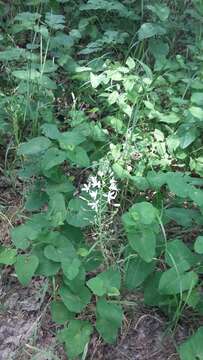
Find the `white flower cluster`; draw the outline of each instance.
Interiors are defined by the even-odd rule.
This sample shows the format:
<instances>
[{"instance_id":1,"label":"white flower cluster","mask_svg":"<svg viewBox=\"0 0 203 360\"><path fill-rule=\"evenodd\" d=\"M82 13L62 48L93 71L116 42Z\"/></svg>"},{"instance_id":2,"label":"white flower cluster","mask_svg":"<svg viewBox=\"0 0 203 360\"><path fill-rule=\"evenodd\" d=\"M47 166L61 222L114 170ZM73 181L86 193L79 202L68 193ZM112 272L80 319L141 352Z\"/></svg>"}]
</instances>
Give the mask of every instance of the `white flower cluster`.
<instances>
[{"instance_id":1,"label":"white flower cluster","mask_svg":"<svg viewBox=\"0 0 203 360\"><path fill-rule=\"evenodd\" d=\"M98 171L97 176L90 176L86 185L85 183L81 189L81 190L89 194L89 195L91 199L88 203L88 204L91 208L97 212L99 208L103 203L107 203L108 205L112 205L115 207L119 207L119 204L115 204L114 201L116 198L118 194L118 190L117 183L112 173L107 177L102 171Z\"/></svg>"}]
</instances>

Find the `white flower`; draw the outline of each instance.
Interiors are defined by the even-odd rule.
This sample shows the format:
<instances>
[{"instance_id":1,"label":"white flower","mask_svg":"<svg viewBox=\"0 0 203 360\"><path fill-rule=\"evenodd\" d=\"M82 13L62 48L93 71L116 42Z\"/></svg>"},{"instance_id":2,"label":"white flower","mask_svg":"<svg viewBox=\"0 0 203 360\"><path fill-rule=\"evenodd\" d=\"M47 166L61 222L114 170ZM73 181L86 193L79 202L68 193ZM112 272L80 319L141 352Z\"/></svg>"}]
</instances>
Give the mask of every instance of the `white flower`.
<instances>
[{"instance_id":1,"label":"white flower","mask_svg":"<svg viewBox=\"0 0 203 360\"><path fill-rule=\"evenodd\" d=\"M96 200L97 196L97 190L95 191L90 191L90 193L89 193L92 199L95 200Z\"/></svg>"},{"instance_id":2,"label":"white flower","mask_svg":"<svg viewBox=\"0 0 203 360\"><path fill-rule=\"evenodd\" d=\"M97 213L98 209L99 201L98 200L94 202L88 202L88 204L91 208L91 209L96 211Z\"/></svg>"},{"instance_id":3,"label":"white flower","mask_svg":"<svg viewBox=\"0 0 203 360\"><path fill-rule=\"evenodd\" d=\"M111 204L111 202L113 199L114 201L117 195L117 192L113 191L109 191L108 194L103 195L108 198L107 199L108 204Z\"/></svg>"},{"instance_id":4,"label":"white flower","mask_svg":"<svg viewBox=\"0 0 203 360\"><path fill-rule=\"evenodd\" d=\"M115 191L118 192L117 184L115 179L113 178L111 179L110 180L110 187L109 187L111 191Z\"/></svg>"},{"instance_id":5,"label":"white flower","mask_svg":"<svg viewBox=\"0 0 203 360\"><path fill-rule=\"evenodd\" d=\"M104 175L105 174L101 171L97 171L99 172L97 173L99 177L103 177Z\"/></svg>"},{"instance_id":6,"label":"white flower","mask_svg":"<svg viewBox=\"0 0 203 360\"><path fill-rule=\"evenodd\" d=\"M90 188L90 184L84 184L82 188L80 189L85 192L89 192Z\"/></svg>"},{"instance_id":7,"label":"white flower","mask_svg":"<svg viewBox=\"0 0 203 360\"><path fill-rule=\"evenodd\" d=\"M95 188L95 187L100 188L101 187L101 183L98 179L97 181L97 177L95 176L91 176L89 179L90 182L92 187Z\"/></svg>"}]
</instances>

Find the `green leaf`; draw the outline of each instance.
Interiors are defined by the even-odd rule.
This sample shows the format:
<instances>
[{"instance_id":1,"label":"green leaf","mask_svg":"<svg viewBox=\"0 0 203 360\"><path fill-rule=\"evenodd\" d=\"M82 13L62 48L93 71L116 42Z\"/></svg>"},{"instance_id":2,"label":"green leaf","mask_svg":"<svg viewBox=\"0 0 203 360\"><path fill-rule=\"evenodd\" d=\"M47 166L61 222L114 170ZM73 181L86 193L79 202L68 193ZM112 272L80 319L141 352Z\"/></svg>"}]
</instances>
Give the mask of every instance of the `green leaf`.
<instances>
[{"instance_id":1,"label":"green leaf","mask_svg":"<svg viewBox=\"0 0 203 360\"><path fill-rule=\"evenodd\" d=\"M194 359L201 360L203 359L203 327L200 327L192 337L191 337L182 344L181 344L179 349L180 359L183 360L190 360Z\"/></svg>"},{"instance_id":2,"label":"green leaf","mask_svg":"<svg viewBox=\"0 0 203 360\"><path fill-rule=\"evenodd\" d=\"M7 248L2 248L4 249L0 249L0 264L9 265L13 265L15 263L16 259L17 251L15 249Z\"/></svg>"},{"instance_id":3,"label":"green leaf","mask_svg":"<svg viewBox=\"0 0 203 360\"><path fill-rule=\"evenodd\" d=\"M99 333L102 337L107 343L113 343L116 341L118 330L121 326L123 317L123 314L121 306L108 302L104 299L100 299L97 301L96 312L97 317L96 322L96 328Z\"/></svg>"},{"instance_id":4,"label":"green leaf","mask_svg":"<svg viewBox=\"0 0 203 360\"><path fill-rule=\"evenodd\" d=\"M193 271L182 273L181 274L177 268L171 268L163 273L160 279L159 288L161 294L169 295L173 295L180 294L185 291L188 290L192 290L192 289L198 282L198 278L197 274Z\"/></svg>"},{"instance_id":5,"label":"green leaf","mask_svg":"<svg viewBox=\"0 0 203 360\"><path fill-rule=\"evenodd\" d=\"M153 261L149 263L147 263L137 256L136 258L130 259L126 265L125 282L126 287L130 290L134 289L141 285L153 271L155 267L155 262Z\"/></svg>"},{"instance_id":6,"label":"green leaf","mask_svg":"<svg viewBox=\"0 0 203 360\"><path fill-rule=\"evenodd\" d=\"M165 28L162 27L162 26L154 24L155 23L150 23L146 23L142 24L138 32L139 41L141 41L148 38L159 35L164 35L166 32Z\"/></svg>"},{"instance_id":7,"label":"green leaf","mask_svg":"<svg viewBox=\"0 0 203 360\"><path fill-rule=\"evenodd\" d=\"M56 140L60 137L60 133L56 125L55 124L51 124L47 123L41 126L42 134L51 139Z\"/></svg>"},{"instance_id":8,"label":"green leaf","mask_svg":"<svg viewBox=\"0 0 203 360\"><path fill-rule=\"evenodd\" d=\"M67 321L72 320L74 317L74 313L69 312L69 311L65 305L60 301L52 301L51 306L51 316L53 321L58 324L63 324Z\"/></svg>"},{"instance_id":9,"label":"green leaf","mask_svg":"<svg viewBox=\"0 0 203 360\"><path fill-rule=\"evenodd\" d=\"M90 162L89 158L85 149L79 146L76 146L72 151L68 150L67 149L66 155L68 160L72 161L73 163L82 167L89 167L90 163Z\"/></svg>"},{"instance_id":10,"label":"green leaf","mask_svg":"<svg viewBox=\"0 0 203 360\"><path fill-rule=\"evenodd\" d=\"M61 149L66 150L73 150L76 146L81 144L82 143L86 140L84 136L80 132L76 130L72 130L72 131L65 132L60 134L60 137L58 138Z\"/></svg>"},{"instance_id":11,"label":"green leaf","mask_svg":"<svg viewBox=\"0 0 203 360\"><path fill-rule=\"evenodd\" d=\"M18 151L18 155L36 155L47 150L52 144L50 140L44 137L36 137L38 138L34 138L25 143L22 143L19 148Z\"/></svg>"},{"instance_id":12,"label":"green leaf","mask_svg":"<svg viewBox=\"0 0 203 360\"><path fill-rule=\"evenodd\" d=\"M39 264L39 259L34 255L18 255L17 258L15 265L15 270L18 278L22 285L25 286L29 283L35 273L36 270Z\"/></svg>"},{"instance_id":13,"label":"green leaf","mask_svg":"<svg viewBox=\"0 0 203 360\"><path fill-rule=\"evenodd\" d=\"M76 258L67 258L62 260L62 269L65 276L70 280L72 280L78 275L80 266L81 266L81 260L80 262L79 258L75 257Z\"/></svg>"},{"instance_id":14,"label":"green leaf","mask_svg":"<svg viewBox=\"0 0 203 360\"><path fill-rule=\"evenodd\" d=\"M12 61L16 60L15 61L20 59L20 57L21 57L25 54L25 50L24 49L16 48L10 48L3 51L0 51L0 61Z\"/></svg>"},{"instance_id":15,"label":"green leaf","mask_svg":"<svg viewBox=\"0 0 203 360\"><path fill-rule=\"evenodd\" d=\"M52 222L52 225L56 227L57 226L63 225L66 218L67 211L66 209L65 200L63 194L59 193L54 193L56 194L51 194L49 205L48 219Z\"/></svg>"},{"instance_id":16,"label":"green leaf","mask_svg":"<svg viewBox=\"0 0 203 360\"><path fill-rule=\"evenodd\" d=\"M65 17L62 15L57 15L50 12L51 13L46 13L45 20L46 24L51 28L55 30L63 30L65 26Z\"/></svg>"},{"instance_id":17,"label":"green leaf","mask_svg":"<svg viewBox=\"0 0 203 360\"><path fill-rule=\"evenodd\" d=\"M112 267L106 271L101 273L95 277L87 281L87 285L95 295L99 296L108 295L119 295L119 291L120 287L121 279L119 270Z\"/></svg>"},{"instance_id":18,"label":"green leaf","mask_svg":"<svg viewBox=\"0 0 203 360\"><path fill-rule=\"evenodd\" d=\"M192 115L196 118L202 121L203 119L203 109L199 107L191 106L189 110Z\"/></svg>"},{"instance_id":19,"label":"green leaf","mask_svg":"<svg viewBox=\"0 0 203 360\"><path fill-rule=\"evenodd\" d=\"M159 116L158 117L160 122L162 122L168 124L175 124L180 121L180 119L176 113L172 112L170 114L166 115L159 113Z\"/></svg>"},{"instance_id":20,"label":"green leaf","mask_svg":"<svg viewBox=\"0 0 203 360\"><path fill-rule=\"evenodd\" d=\"M156 237L152 228L146 228L142 230L144 231L139 231L131 232L127 233L127 235L129 242L131 246L140 256L145 262L149 263L152 261L156 254Z\"/></svg>"},{"instance_id":21,"label":"green leaf","mask_svg":"<svg viewBox=\"0 0 203 360\"><path fill-rule=\"evenodd\" d=\"M78 355L82 354L84 350L90 339L90 336L93 331L93 327L92 326L88 321L76 320L71 320L67 328L63 329L59 334L58 337L61 342L65 343L65 346L67 353L69 359L73 359L77 357Z\"/></svg>"},{"instance_id":22,"label":"green leaf","mask_svg":"<svg viewBox=\"0 0 203 360\"><path fill-rule=\"evenodd\" d=\"M199 261L196 257L182 241L178 239L172 241L168 242L167 247L165 254L165 260L168 265L172 267L175 267L179 272L183 272L190 269L193 265Z\"/></svg>"},{"instance_id":23,"label":"green leaf","mask_svg":"<svg viewBox=\"0 0 203 360\"><path fill-rule=\"evenodd\" d=\"M54 90L57 88L56 83L47 76L46 75L42 75L41 72L38 71L34 69L30 69L32 70L16 70L12 72L12 75L18 79L21 80L28 82L32 82L38 85L38 86L53 90Z\"/></svg>"},{"instance_id":24,"label":"green leaf","mask_svg":"<svg viewBox=\"0 0 203 360\"><path fill-rule=\"evenodd\" d=\"M147 8L153 12L155 14L156 14L161 21L166 21L168 19L170 12L170 10L168 6L164 4L156 3L153 5L148 5Z\"/></svg>"},{"instance_id":25,"label":"green leaf","mask_svg":"<svg viewBox=\"0 0 203 360\"><path fill-rule=\"evenodd\" d=\"M198 236L196 239L194 246L194 250L199 254L203 254L203 236Z\"/></svg>"},{"instance_id":26,"label":"green leaf","mask_svg":"<svg viewBox=\"0 0 203 360\"><path fill-rule=\"evenodd\" d=\"M39 265L36 271L36 274L48 277L49 276L53 276L57 274L60 268L60 263L57 263L50 260L44 256L44 252L42 247L35 247L32 252L32 254L37 256L39 260Z\"/></svg>"},{"instance_id":27,"label":"green leaf","mask_svg":"<svg viewBox=\"0 0 203 360\"><path fill-rule=\"evenodd\" d=\"M203 106L203 93L201 92L194 92L193 94L192 92L191 101L191 102L197 104L195 105Z\"/></svg>"},{"instance_id":28,"label":"green leaf","mask_svg":"<svg viewBox=\"0 0 203 360\"><path fill-rule=\"evenodd\" d=\"M82 228L87 226L93 222L95 213L89 207L86 201L79 198L74 198L72 199L71 199L68 205L67 220L68 223L73 226Z\"/></svg>"},{"instance_id":29,"label":"green leaf","mask_svg":"<svg viewBox=\"0 0 203 360\"><path fill-rule=\"evenodd\" d=\"M62 286L59 292L63 302L68 309L68 310L72 312L79 313L86 307L88 303L90 303L91 298L91 294L89 290L84 286L85 287L81 287L80 291L77 293L72 292L67 286Z\"/></svg>"},{"instance_id":30,"label":"green leaf","mask_svg":"<svg viewBox=\"0 0 203 360\"><path fill-rule=\"evenodd\" d=\"M56 148L57 147L53 147L49 149L48 149L41 159L41 165L42 169L46 171L56 166L61 164L66 160L67 156L65 151L62 151Z\"/></svg>"},{"instance_id":31,"label":"green leaf","mask_svg":"<svg viewBox=\"0 0 203 360\"><path fill-rule=\"evenodd\" d=\"M175 221L177 224L182 226L185 227L191 226L193 222L197 215L196 211L192 209L188 209L175 207L173 208L169 208L165 210L165 215L167 220L169 219Z\"/></svg>"}]
</instances>

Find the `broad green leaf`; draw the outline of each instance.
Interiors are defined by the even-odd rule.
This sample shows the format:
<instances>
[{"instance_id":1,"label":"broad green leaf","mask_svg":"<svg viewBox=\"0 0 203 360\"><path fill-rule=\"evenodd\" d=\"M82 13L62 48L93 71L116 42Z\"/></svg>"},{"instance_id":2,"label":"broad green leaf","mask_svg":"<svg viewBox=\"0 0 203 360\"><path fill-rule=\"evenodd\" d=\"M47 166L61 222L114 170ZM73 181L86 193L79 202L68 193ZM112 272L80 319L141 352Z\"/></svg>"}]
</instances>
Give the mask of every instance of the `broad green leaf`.
<instances>
[{"instance_id":1,"label":"broad green leaf","mask_svg":"<svg viewBox=\"0 0 203 360\"><path fill-rule=\"evenodd\" d=\"M90 163L89 157L88 156L86 150L80 146L78 146L73 149L74 150L67 150L66 153L67 159L74 163L75 164L80 166L81 167L89 167Z\"/></svg>"},{"instance_id":2,"label":"broad green leaf","mask_svg":"<svg viewBox=\"0 0 203 360\"><path fill-rule=\"evenodd\" d=\"M134 205L130 208L130 214L135 220L140 222L144 225L149 225L153 223L156 219L157 215L157 210L151 203L147 202L142 202Z\"/></svg>"},{"instance_id":3,"label":"broad green leaf","mask_svg":"<svg viewBox=\"0 0 203 360\"><path fill-rule=\"evenodd\" d=\"M169 302L170 304L170 300L165 295L161 295L159 289L159 284L162 273L159 271L158 271L149 276L149 277L146 281L144 287L144 301L145 305L150 306L159 306L168 305Z\"/></svg>"},{"instance_id":4,"label":"broad green leaf","mask_svg":"<svg viewBox=\"0 0 203 360\"><path fill-rule=\"evenodd\" d=\"M95 277L87 281L87 285L95 295L99 296L108 295L119 295L119 291L120 287L121 279L119 270L112 267L106 271L101 273Z\"/></svg>"},{"instance_id":5,"label":"broad green leaf","mask_svg":"<svg viewBox=\"0 0 203 360\"><path fill-rule=\"evenodd\" d=\"M101 73L103 74L96 75L92 73L90 73L90 81L93 88L96 89L106 78L105 74Z\"/></svg>"},{"instance_id":6,"label":"broad green leaf","mask_svg":"<svg viewBox=\"0 0 203 360\"><path fill-rule=\"evenodd\" d=\"M17 248L20 249L24 250L29 247L30 241L30 234L32 238L34 236L38 233L35 228L34 230L33 228L33 235L32 232L32 228L25 224L24 224L12 229L11 233L12 241Z\"/></svg>"},{"instance_id":7,"label":"broad green leaf","mask_svg":"<svg viewBox=\"0 0 203 360\"><path fill-rule=\"evenodd\" d=\"M63 259L61 265L62 263L62 269L65 276L70 280L72 280L78 275L80 266L81 266L81 260L80 262L79 258L75 257L76 258L69 258Z\"/></svg>"},{"instance_id":8,"label":"broad green leaf","mask_svg":"<svg viewBox=\"0 0 203 360\"><path fill-rule=\"evenodd\" d=\"M9 265L13 265L15 263L16 259L17 252L16 249L8 248L2 248L4 249L0 249L0 264Z\"/></svg>"},{"instance_id":9,"label":"broad green leaf","mask_svg":"<svg viewBox=\"0 0 203 360\"><path fill-rule=\"evenodd\" d=\"M159 121L167 124L175 124L180 121L180 119L178 115L176 113L172 112L170 114L166 115L159 113Z\"/></svg>"},{"instance_id":10,"label":"broad green leaf","mask_svg":"<svg viewBox=\"0 0 203 360\"><path fill-rule=\"evenodd\" d=\"M63 30L65 26L65 17L62 15L58 15L51 12L50 13L46 13L45 20L46 24L51 28L54 30Z\"/></svg>"},{"instance_id":11,"label":"broad green leaf","mask_svg":"<svg viewBox=\"0 0 203 360\"><path fill-rule=\"evenodd\" d=\"M199 107L191 106L189 110L192 115L196 118L197 118L202 121L203 121L203 109Z\"/></svg>"},{"instance_id":12,"label":"broad green leaf","mask_svg":"<svg viewBox=\"0 0 203 360\"><path fill-rule=\"evenodd\" d=\"M196 239L194 246L194 250L199 254L203 254L203 236L198 236Z\"/></svg>"},{"instance_id":13,"label":"broad green leaf","mask_svg":"<svg viewBox=\"0 0 203 360\"><path fill-rule=\"evenodd\" d=\"M82 11L99 10L103 10L106 12L116 11L121 17L137 18L136 17L136 16L125 7L120 1L116 0L88 0L88 2L87 3L80 6L80 10Z\"/></svg>"},{"instance_id":14,"label":"broad green leaf","mask_svg":"<svg viewBox=\"0 0 203 360\"><path fill-rule=\"evenodd\" d=\"M56 140L60 137L60 133L56 125L55 124L51 124L47 123L41 126L42 134L51 139Z\"/></svg>"},{"instance_id":15,"label":"broad green leaf","mask_svg":"<svg viewBox=\"0 0 203 360\"><path fill-rule=\"evenodd\" d=\"M18 279L21 283L24 286L28 285L28 284L32 278L39 264L39 259L34 255L18 255L16 261L15 265L15 269Z\"/></svg>"},{"instance_id":16,"label":"broad green leaf","mask_svg":"<svg viewBox=\"0 0 203 360\"><path fill-rule=\"evenodd\" d=\"M24 49L16 48L9 48L3 51L0 51L0 61L11 61L18 60L25 54L25 50Z\"/></svg>"},{"instance_id":17,"label":"broad green leaf","mask_svg":"<svg viewBox=\"0 0 203 360\"><path fill-rule=\"evenodd\" d=\"M56 227L57 226L63 225L66 218L67 212L66 208L65 201L63 194L59 193L54 193L56 194L51 194L49 205L48 218L52 223L52 225Z\"/></svg>"},{"instance_id":18,"label":"broad green leaf","mask_svg":"<svg viewBox=\"0 0 203 360\"><path fill-rule=\"evenodd\" d=\"M94 218L94 214L95 214L88 205L86 201L79 198L74 198L69 202L68 206L67 219L66 217L68 224L69 224L76 227L80 227L82 228L87 226L93 222Z\"/></svg>"},{"instance_id":19,"label":"broad green leaf","mask_svg":"<svg viewBox=\"0 0 203 360\"><path fill-rule=\"evenodd\" d=\"M32 254L37 256L39 260L39 265L36 271L36 275L40 275L45 276L47 277L56 275L58 272L61 266L60 263L57 263L50 260L44 256L44 251L42 247L35 247L32 252Z\"/></svg>"},{"instance_id":20,"label":"broad green leaf","mask_svg":"<svg viewBox=\"0 0 203 360\"><path fill-rule=\"evenodd\" d=\"M18 155L36 155L47 150L52 144L50 140L44 137L38 137L34 138L25 143L22 143L19 148L18 151Z\"/></svg>"},{"instance_id":21,"label":"broad green leaf","mask_svg":"<svg viewBox=\"0 0 203 360\"><path fill-rule=\"evenodd\" d=\"M72 320L74 317L74 313L71 313L63 303L64 302L58 301L52 301L51 306L51 316L53 321L58 324L63 324L67 321Z\"/></svg>"},{"instance_id":22,"label":"broad green leaf","mask_svg":"<svg viewBox=\"0 0 203 360\"><path fill-rule=\"evenodd\" d=\"M65 305L68 309L68 310L72 312L79 313L90 303L91 298L91 294L87 287L83 286L77 293L72 292L67 286L62 286L59 292L62 300Z\"/></svg>"},{"instance_id":23,"label":"broad green leaf","mask_svg":"<svg viewBox=\"0 0 203 360\"><path fill-rule=\"evenodd\" d=\"M146 23L142 24L138 32L138 36L140 41L141 41L148 38L159 35L164 35L166 32L165 28L160 25L159 25L152 23L148 22L150 23Z\"/></svg>"},{"instance_id":24,"label":"broad green leaf","mask_svg":"<svg viewBox=\"0 0 203 360\"><path fill-rule=\"evenodd\" d=\"M142 284L153 271L155 267L155 263L153 260L151 263L147 263L137 256L136 258L130 259L126 265L125 282L126 287L131 290L136 288Z\"/></svg>"},{"instance_id":25,"label":"broad green leaf","mask_svg":"<svg viewBox=\"0 0 203 360\"><path fill-rule=\"evenodd\" d=\"M75 130L70 130L72 131L65 132L60 134L60 137L58 138L61 149L66 150L72 150L78 145L84 142L85 141L85 137L79 131Z\"/></svg>"},{"instance_id":26,"label":"broad green leaf","mask_svg":"<svg viewBox=\"0 0 203 360\"><path fill-rule=\"evenodd\" d=\"M90 336L93 331L93 327L92 326L88 321L78 320L71 320L69 323L68 327L63 329L58 335L59 340L64 343L65 343L65 346L67 353L69 359L75 359L78 355L82 354L84 350L90 339Z\"/></svg>"},{"instance_id":27,"label":"broad green leaf","mask_svg":"<svg viewBox=\"0 0 203 360\"><path fill-rule=\"evenodd\" d=\"M32 70L16 70L12 72L12 75L18 79L21 80L28 82L32 82L36 84L38 84L38 86L53 90L54 90L57 88L56 83L47 76L46 75L42 75L41 72L38 71L34 69L30 69Z\"/></svg>"},{"instance_id":28,"label":"broad green leaf","mask_svg":"<svg viewBox=\"0 0 203 360\"><path fill-rule=\"evenodd\" d=\"M193 94L192 92L191 101L191 102L199 106L203 106L203 92L194 92Z\"/></svg>"},{"instance_id":29,"label":"broad green leaf","mask_svg":"<svg viewBox=\"0 0 203 360\"><path fill-rule=\"evenodd\" d=\"M149 263L152 261L156 254L156 237L154 231L150 228L146 228L142 230L144 231L136 231L127 233L127 235L129 242L131 246L139 255L145 262Z\"/></svg>"},{"instance_id":30,"label":"broad green leaf","mask_svg":"<svg viewBox=\"0 0 203 360\"><path fill-rule=\"evenodd\" d=\"M96 312L96 328L99 333L102 337L107 343L113 343L116 341L118 330L121 326L123 317L123 314L121 306L108 302L104 299L100 299L97 301Z\"/></svg>"},{"instance_id":31,"label":"broad green leaf","mask_svg":"<svg viewBox=\"0 0 203 360\"><path fill-rule=\"evenodd\" d=\"M177 271L181 272L181 273L188 270L199 261L196 257L182 241L178 239L172 241L168 242L165 254L165 260L166 262L169 266L177 268Z\"/></svg>"},{"instance_id":32,"label":"broad green leaf","mask_svg":"<svg viewBox=\"0 0 203 360\"><path fill-rule=\"evenodd\" d=\"M166 5L162 3L163 4L159 3L155 3L154 5L148 5L147 8L153 12L155 14L156 14L161 21L166 21L168 19L170 12L170 8Z\"/></svg>"},{"instance_id":33,"label":"broad green leaf","mask_svg":"<svg viewBox=\"0 0 203 360\"><path fill-rule=\"evenodd\" d=\"M174 220L177 224L182 226L185 227L191 226L193 222L197 215L196 211L193 209L188 209L175 207L173 208L169 208L165 210L165 215L167 220L170 219L170 221Z\"/></svg>"},{"instance_id":34,"label":"broad green leaf","mask_svg":"<svg viewBox=\"0 0 203 360\"><path fill-rule=\"evenodd\" d=\"M161 294L169 295L173 295L180 294L185 291L188 290L192 290L194 286L198 283L198 278L197 274L193 271L182 273L179 269L174 267L164 272L163 273L160 279L159 288Z\"/></svg>"},{"instance_id":35,"label":"broad green leaf","mask_svg":"<svg viewBox=\"0 0 203 360\"><path fill-rule=\"evenodd\" d=\"M195 333L194 335L187 340L182 344L180 345L179 349L180 359L183 360L194 360L192 359L202 360L203 358L203 327L200 327Z\"/></svg>"},{"instance_id":36,"label":"broad green leaf","mask_svg":"<svg viewBox=\"0 0 203 360\"><path fill-rule=\"evenodd\" d=\"M65 161L67 156L65 151L62 151L55 147L52 147L46 151L41 160L41 165L42 169L46 171L56 166L61 164Z\"/></svg>"}]
</instances>

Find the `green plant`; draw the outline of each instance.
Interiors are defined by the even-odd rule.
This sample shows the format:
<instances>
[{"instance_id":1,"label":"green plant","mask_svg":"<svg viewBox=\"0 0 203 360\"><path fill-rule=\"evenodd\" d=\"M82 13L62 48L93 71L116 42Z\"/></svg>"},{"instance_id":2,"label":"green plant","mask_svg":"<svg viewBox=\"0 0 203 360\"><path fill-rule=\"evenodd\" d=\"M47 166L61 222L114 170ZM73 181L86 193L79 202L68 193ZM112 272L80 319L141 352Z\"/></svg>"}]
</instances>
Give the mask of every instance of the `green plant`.
<instances>
[{"instance_id":1,"label":"green plant","mask_svg":"<svg viewBox=\"0 0 203 360\"><path fill-rule=\"evenodd\" d=\"M201 36L202 6L198 1L188 5L179 1L159 3L155 1L108 1L90 0L85 1L28 1L19 13L15 9L11 26L8 18L8 36L3 35L0 57L4 70L1 99L2 115L0 122L1 135L8 131L14 139L20 166L18 177L29 185L25 204L28 220L11 230L12 246L0 248L0 264L14 267L19 280L24 287L36 276L48 277L53 300L50 307L53 321L65 327L58 333L58 339L64 344L69 358L76 358L81 355L85 358L90 337L95 329L106 342L115 343L123 318L125 290L143 292L145 305L159 307L175 327L187 307L196 314L202 313L201 287L202 283L203 249L202 235L203 231L202 129L203 107ZM180 348L181 359L185 360L196 356L201 358L201 340L202 334L201 330ZM190 233L192 240L185 237ZM197 353L193 352L195 342Z\"/></svg>"}]
</instances>

